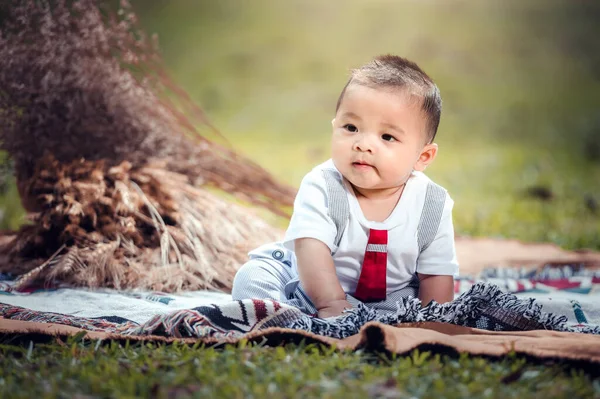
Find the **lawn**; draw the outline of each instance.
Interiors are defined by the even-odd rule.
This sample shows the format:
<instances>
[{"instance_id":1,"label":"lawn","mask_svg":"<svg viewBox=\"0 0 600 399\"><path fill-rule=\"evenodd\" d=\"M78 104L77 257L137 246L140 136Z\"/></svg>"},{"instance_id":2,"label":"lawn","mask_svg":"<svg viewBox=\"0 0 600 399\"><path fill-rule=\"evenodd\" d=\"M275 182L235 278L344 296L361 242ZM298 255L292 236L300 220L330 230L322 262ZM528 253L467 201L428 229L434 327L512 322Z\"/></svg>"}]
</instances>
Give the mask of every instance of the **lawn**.
<instances>
[{"instance_id":1,"label":"lawn","mask_svg":"<svg viewBox=\"0 0 600 399\"><path fill-rule=\"evenodd\" d=\"M447 188L456 203L454 217L457 234L552 242L567 248L600 248L600 88L598 34L599 5L565 1L445 2L345 1L201 1L135 0L144 27L159 34L165 62L174 77L206 111L231 146L265 167L280 179L296 186L311 167L327 158L330 126L337 95L345 83L348 69L379 53L394 52L416 60L439 84L445 104L439 134L440 155L427 174ZM457 358L437 357L425 352L394 358L376 354L337 352L314 346L204 348L200 347L102 344L74 339L65 343L39 344L0 342L0 397L70 397L78 395L145 397L197 396L202 397L366 397L582 397L600 397L600 381L562 364L540 364L513 356L499 361L465 356ZM23 221L14 183L8 178L0 204L4 211L1 228L15 228ZM285 220L269 217L276 225L285 226Z\"/></svg>"},{"instance_id":2,"label":"lawn","mask_svg":"<svg viewBox=\"0 0 600 399\"><path fill-rule=\"evenodd\" d=\"M161 398L184 397L223 398L305 397L310 398L418 397L423 398L515 398L532 397L555 398L578 398L600 396L600 378L593 379L583 371L556 364L536 364L512 355L498 361L466 356L450 357L415 351L403 357L359 352L342 352L316 345L291 345L273 348L250 345L244 342L237 346L230 345L216 349L211 347L178 345L130 344L103 343L99 341L82 341L78 338L71 338L67 342L13 345L9 342L0 343L0 396L19 398L46 397L146 397Z\"/></svg>"}]
</instances>

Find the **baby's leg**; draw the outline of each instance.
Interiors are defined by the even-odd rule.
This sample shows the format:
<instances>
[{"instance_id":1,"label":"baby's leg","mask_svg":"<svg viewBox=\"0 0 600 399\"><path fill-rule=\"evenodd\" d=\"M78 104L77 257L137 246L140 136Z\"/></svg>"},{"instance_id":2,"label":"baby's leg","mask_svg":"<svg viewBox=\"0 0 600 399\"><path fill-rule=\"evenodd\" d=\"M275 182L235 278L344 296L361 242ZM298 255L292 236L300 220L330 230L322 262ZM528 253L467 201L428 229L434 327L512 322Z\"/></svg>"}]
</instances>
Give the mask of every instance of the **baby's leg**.
<instances>
[{"instance_id":1,"label":"baby's leg","mask_svg":"<svg viewBox=\"0 0 600 399\"><path fill-rule=\"evenodd\" d=\"M286 285L290 284L296 286L298 277L292 273L291 267L274 259L258 259L252 259L244 264L238 271L233 280L233 288L231 291L231 295L234 300L251 299L271 299L278 302L302 308L304 308L291 292L286 294Z\"/></svg>"},{"instance_id":2,"label":"baby's leg","mask_svg":"<svg viewBox=\"0 0 600 399\"><path fill-rule=\"evenodd\" d=\"M232 296L233 300L253 299L269 299L280 302L285 301L285 286L288 281L292 279L292 275L289 269L286 265L281 265L275 261L268 261L260 259L252 259L246 263L239 269L234 278L232 292Z\"/></svg>"},{"instance_id":3,"label":"baby's leg","mask_svg":"<svg viewBox=\"0 0 600 399\"><path fill-rule=\"evenodd\" d=\"M383 313L389 313L396 314L398 308L397 303L403 298L413 297L414 298L418 297L418 287L412 286L410 285L408 286L393 292L389 293L384 301L373 304L375 309Z\"/></svg>"},{"instance_id":4,"label":"baby's leg","mask_svg":"<svg viewBox=\"0 0 600 399\"><path fill-rule=\"evenodd\" d=\"M316 310L299 286L298 276L292 273L291 267L276 260L252 259L239 269L234 279L232 293L232 300L255 299L268 299L299 308L303 312L309 314L315 314Z\"/></svg>"},{"instance_id":5,"label":"baby's leg","mask_svg":"<svg viewBox=\"0 0 600 399\"><path fill-rule=\"evenodd\" d=\"M385 300L377 302L368 302L364 303L367 307L375 309L378 312L382 314L397 314L397 302L404 298L412 297L414 298L418 297L418 286L412 284L393 292L388 293ZM355 307L361 302L349 294L346 299Z\"/></svg>"}]
</instances>

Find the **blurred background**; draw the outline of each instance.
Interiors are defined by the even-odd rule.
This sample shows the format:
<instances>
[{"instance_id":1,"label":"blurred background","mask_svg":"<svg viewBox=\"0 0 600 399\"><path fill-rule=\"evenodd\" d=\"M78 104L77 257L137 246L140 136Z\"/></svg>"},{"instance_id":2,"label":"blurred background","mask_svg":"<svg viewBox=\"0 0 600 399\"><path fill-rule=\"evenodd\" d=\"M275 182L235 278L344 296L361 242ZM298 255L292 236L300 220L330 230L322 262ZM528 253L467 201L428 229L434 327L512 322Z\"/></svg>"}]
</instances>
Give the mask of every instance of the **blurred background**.
<instances>
[{"instance_id":1,"label":"blurred background","mask_svg":"<svg viewBox=\"0 0 600 399\"><path fill-rule=\"evenodd\" d=\"M297 187L304 174L329 157L329 138L336 100L352 69L383 53L402 55L418 63L439 85L444 103L438 138L441 153L427 174L448 189L455 202L454 224L458 235L503 237L553 242L567 248L600 248L600 32L600 3L589 1L494 1L302 0L219 0L132 0L141 24L148 33L157 33L165 63L172 76L206 112L223 137L211 136L253 159L283 181ZM14 228L24 222L8 162L4 160L0 174L0 228ZM286 221L272 220L283 227Z\"/></svg>"}]
</instances>

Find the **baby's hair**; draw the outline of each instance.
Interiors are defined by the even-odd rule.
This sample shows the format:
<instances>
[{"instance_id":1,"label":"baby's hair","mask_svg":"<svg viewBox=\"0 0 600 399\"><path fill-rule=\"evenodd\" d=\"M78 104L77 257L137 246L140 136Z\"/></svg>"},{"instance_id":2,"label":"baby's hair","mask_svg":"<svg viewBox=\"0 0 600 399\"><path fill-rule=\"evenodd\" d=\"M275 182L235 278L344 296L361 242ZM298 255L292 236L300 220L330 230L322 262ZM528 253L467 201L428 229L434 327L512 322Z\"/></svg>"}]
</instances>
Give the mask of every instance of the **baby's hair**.
<instances>
[{"instance_id":1,"label":"baby's hair","mask_svg":"<svg viewBox=\"0 0 600 399\"><path fill-rule=\"evenodd\" d=\"M436 135L440 120L442 104L440 92L437 86L432 80L417 64L399 56L389 55L383 55L377 57L372 61L352 71L350 78L339 96L336 107L336 113L339 108L345 93L350 84L357 84L374 88L397 88L405 90L410 94L422 98L422 107L427 119L427 129L428 143L432 143Z\"/></svg>"}]
</instances>

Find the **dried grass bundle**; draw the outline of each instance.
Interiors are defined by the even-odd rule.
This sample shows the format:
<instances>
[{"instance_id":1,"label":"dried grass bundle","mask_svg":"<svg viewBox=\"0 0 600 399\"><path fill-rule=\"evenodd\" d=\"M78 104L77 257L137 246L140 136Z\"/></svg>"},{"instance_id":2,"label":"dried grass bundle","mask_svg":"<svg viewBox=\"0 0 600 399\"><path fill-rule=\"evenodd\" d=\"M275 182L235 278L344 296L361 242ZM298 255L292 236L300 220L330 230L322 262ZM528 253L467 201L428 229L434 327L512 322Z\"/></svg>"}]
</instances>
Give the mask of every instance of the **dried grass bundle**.
<instances>
[{"instance_id":1,"label":"dried grass bundle","mask_svg":"<svg viewBox=\"0 0 600 399\"><path fill-rule=\"evenodd\" d=\"M97 7L92 0L52 1L15 1L0 32L0 145L14 159L18 185L24 206L30 211L32 224L22 227L14 240L4 247L0 271L22 274L22 285L35 280L57 280L88 287L147 288L167 291L203 288L229 288L234 273L245 257L246 250L260 241L274 239L277 232L247 210L227 202L206 190L203 185L218 187L238 197L281 214L281 205L291 205L295 190L278 183L264 170L230 150L204 139L195 129L199 122L208 123L182 90L172 83L161 66L156 47L136 26L136 18L126 1L117 16Z\"/></svg>"},{"instance_id":2,"label":"dried grass bundle","mask_svg":"<svg viewBox=\"0 0 600 399\"><path fill-rule=\"evenodd\" d=\"M148 288L165 291L206 288L228 289L237 268L245 259L248 248L257 244L256 239L276 239L276 230L243 208L226 202L205 190L189 185L187 176L166 170L163 164L150 164L135 171L128 161L106 169L104 161L74 161L66 165L46 155L38 166L27 190L35 195L44 211L31 215L33 224L22 228L15 239L7 247L9 254L33 261L11 265L11 271L20 274L22 284L37 280L66 281L75 285L95 287L107 286L118 288ZM39 259L48 259L38 267Z\"/></svg>"}]
</instances>

